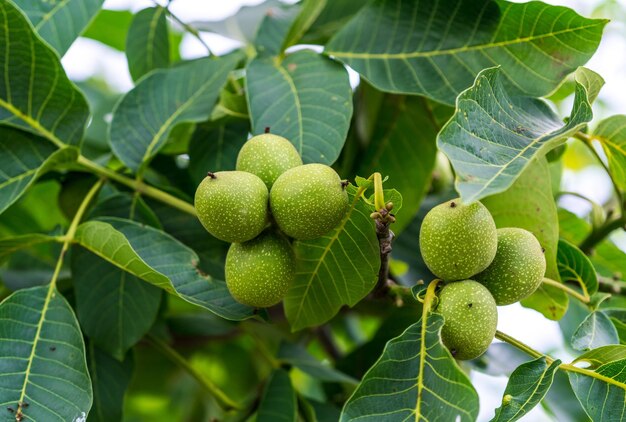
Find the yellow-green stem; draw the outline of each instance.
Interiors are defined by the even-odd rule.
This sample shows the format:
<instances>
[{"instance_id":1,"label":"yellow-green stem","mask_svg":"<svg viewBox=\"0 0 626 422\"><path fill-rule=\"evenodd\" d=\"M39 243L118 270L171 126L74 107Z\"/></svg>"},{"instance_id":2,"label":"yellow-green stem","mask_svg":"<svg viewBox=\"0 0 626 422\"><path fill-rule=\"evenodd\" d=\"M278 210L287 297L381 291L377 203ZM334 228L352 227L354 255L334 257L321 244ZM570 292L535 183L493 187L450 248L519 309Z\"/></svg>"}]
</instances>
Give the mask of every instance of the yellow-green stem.
<instances>
[{"instance_id":1,"label":"yellow-green stem","mask_svg":"<svg viewBox=\"0 0 626 422\"><path fill-rule=\"evenodd\" d=\"M561 290L585 304L590 304L590 298L586 295L581 294L566 285L562 283L548 278L544 278L543 283L559 289Z\"/></svg>"},{"instance_id":2,"label":"yellow-green stem","mask_svg":"<svg viewBox=\"0 0 626 422\"><path fill-rule=\"evenodd\" d=\"M384 197L382 177L380 173L377 172L373 174L374 184L374 199L375 209L378 210L385 209L385 202Z\"/></svg>"}]
</instances>

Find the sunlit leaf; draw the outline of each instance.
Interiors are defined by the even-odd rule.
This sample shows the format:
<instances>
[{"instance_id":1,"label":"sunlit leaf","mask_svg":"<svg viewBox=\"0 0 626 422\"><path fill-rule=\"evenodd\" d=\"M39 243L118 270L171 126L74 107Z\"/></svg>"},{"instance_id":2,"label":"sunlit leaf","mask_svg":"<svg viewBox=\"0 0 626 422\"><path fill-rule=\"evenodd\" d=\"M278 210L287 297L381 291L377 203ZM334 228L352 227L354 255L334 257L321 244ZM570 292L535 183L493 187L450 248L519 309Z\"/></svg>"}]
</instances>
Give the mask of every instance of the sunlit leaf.
<instances>
[{"instance_id":1,"label":"sunlit leaf","mask_svg":"<svg viewBox=\"0 0 626 422\"><path fill-rule=\"evenodd\" d=\"M127 33L134 15L128 10L115 10L101 9L94 19L86 29L82 36L88 38L98 41L119 51L124 51L126 43Z\"/></svg>"},{"instance_id":2,"label":"sunlit leaf","mask_svg":"<svg viewBox=\"0 0 626 422\"><path fill-rule=\"evenodd\" d=\"M626 115L616 115L608 118L600 122L593 133L593 138L599 140L607 157L610 170L613 178L621 190L626 191Z\"/></svg>"}]
</instances>

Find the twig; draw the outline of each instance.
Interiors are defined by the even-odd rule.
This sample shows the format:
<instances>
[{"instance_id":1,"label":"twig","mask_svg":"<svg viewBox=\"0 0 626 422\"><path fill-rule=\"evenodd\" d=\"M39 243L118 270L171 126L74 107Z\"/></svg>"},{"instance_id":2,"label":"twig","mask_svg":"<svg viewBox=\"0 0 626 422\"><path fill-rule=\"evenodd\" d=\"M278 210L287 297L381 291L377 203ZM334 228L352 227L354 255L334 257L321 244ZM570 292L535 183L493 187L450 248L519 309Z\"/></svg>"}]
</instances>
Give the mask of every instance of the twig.
<instances>
[{"instance_id":1,"label":"twig","mask_svg":"<svg viewBox=\"0 0 626 422\"><path fill-rule=\"evenodd\" d=\"M559 289L561 290L585 304L590 304L590 299L588 296L581 294L569 287L562 283L548 278L544 278L543 283Z\"/></svg>"}]
</instances>

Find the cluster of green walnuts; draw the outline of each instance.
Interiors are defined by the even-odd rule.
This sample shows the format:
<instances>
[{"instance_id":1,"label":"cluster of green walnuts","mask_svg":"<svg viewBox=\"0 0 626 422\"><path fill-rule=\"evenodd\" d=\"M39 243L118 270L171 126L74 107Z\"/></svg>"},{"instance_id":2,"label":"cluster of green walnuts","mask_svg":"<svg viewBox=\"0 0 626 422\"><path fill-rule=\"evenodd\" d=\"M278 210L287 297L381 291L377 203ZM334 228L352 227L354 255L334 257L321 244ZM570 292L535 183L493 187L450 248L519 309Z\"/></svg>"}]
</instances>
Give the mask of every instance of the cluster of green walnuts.
<instances>
[{"instance_id":1,"label":"cluster of green walnuts","mask_svg":"<svg viewBox=\"0 0 626 422\"><path fill-rule=\"evenodd\" d=\"M466 360L476 358L485 352L495 336L497 323L497 306L512 304L532 294L542 282L546 269L544 251L539 242L532 233L520 228L496 228L494 220L486 207L479 202L463 205L458 198L434 207L424 218L420 233L420 246L423 260L433 274L446 283L439 295L436 310L446 319L441 332L443 342L457 360Z\"/></svg>"},{"instance_id":2,"label":"cluster of green walnuts","mask_svg":"<svg viewBox=\"0 0 626 422\"><path fill-rule=\"evenodd\" d=\"M194 201L199 220L209 233L219 239L232 243L227 254L225 268L226 284L232 296L241 303L255 307L268 307L279 303L285 295L295 276L295 258L290 239L305 240L320 237L337 226L346 214L348 207L348 196L345 188L346 184L331 167L321 164L304 164L298 152L290 141L274 134L267 133L250 138L239 151L235 171L210 172L197 188Z\"/></svg>"}]
</instances>

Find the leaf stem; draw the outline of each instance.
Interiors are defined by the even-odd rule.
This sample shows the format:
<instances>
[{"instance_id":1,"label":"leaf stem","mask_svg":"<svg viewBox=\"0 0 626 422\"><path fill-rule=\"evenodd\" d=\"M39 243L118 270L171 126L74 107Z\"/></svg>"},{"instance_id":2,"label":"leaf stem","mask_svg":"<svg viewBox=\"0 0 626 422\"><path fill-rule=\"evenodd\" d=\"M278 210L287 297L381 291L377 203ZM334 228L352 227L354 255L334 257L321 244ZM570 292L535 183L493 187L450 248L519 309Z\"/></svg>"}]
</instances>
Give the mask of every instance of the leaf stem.
<instances>
[{"instance_id":1,"label":"leaf stem","mask_svg":"<svg viewBox=\"0 0 626 422\"><path fill-rule=\"evenodd\" d=\"M145 338L151 345L165 356L171 361L187 372L191 376L215 398L217 402L224 410L241 409L241 406L228 396L218 387L209 380L204 377L193 368L185 358L161 339L149 333Z\"/></svg>"},{"instance_id":2,"label":"leaf stem","mask_svg":"<svg viewBox=\"0 0 626 422\"><path fill-rule=\"evenodd\" d=\"M169 8L169 2L165 7L160 5L156 0L152 1L159 7L164 7L164 8L169 16L180 25L182 26L184 30L188 32L196 38L197 38L200 43L204 46L210 56L217 57L213 53L211 49L201 37L198 30L192 26L186 23L176 16Z\"/></svg>"},{"instance_id":3,"label":"leaf stem","mask_svg":"<svg viewBox=\"0 0 626 422\"><path fill-rule=\"evenodd\" d=\"M590 304L590 298L586 295L581 294L564 284L560 282L544 277L543 282L545 284L557 288L561 290L585 304Z\"/></svg>"},{"instance_id":4,"label":"leaf stem","mask_svg":"<svg viewBox=\"0 0 626 422\"><path fill-rule=\"evenodd\" d=\"M621 217L606 222L600 227L593 230L580 244L578 248L586 254L590 254L596 245L602 241L612 232L620 228L626 229L626 214L623 209Z\"/></svg>"},{"instance_id":5,"label":"leaf stem","mask_svg":"<svg viewBox=\"0 0 626 422\"><path fill-rule=\"evenodd\" d=\"M554 360L540 352L535 350L518 340L498 330L497 329L495 337L500 340L512 345L522 351L531 356L535 358L546 357L546 362L549 366Z\"/></svg>"}]
</instances>

